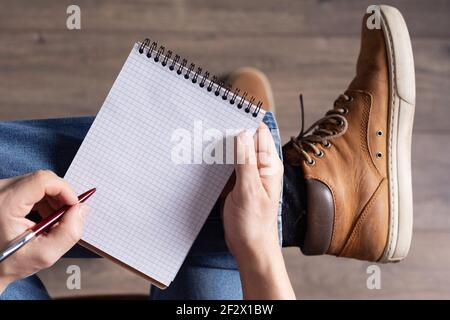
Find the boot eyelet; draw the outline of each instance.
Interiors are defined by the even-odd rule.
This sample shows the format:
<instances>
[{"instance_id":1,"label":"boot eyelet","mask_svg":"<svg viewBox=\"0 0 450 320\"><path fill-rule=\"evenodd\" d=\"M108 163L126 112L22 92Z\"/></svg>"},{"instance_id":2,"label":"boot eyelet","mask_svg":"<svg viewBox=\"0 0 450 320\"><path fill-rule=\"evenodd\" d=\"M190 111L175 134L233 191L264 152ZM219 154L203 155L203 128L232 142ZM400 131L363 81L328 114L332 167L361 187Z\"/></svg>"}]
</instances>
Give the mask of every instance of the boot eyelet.
<instances>
[{"instance_id":1,"label":"boot eyelet","mask_svg":"<svg viewBox=\"0 0 450 320\"><path fill-rule=\"evenodd\" d=\"M383 131L379 130L376 132L377 137L378 136L383 136Z\"/></svg>"},{"instance_id":2,"label":"boot eyelet","mask_svg":"<svg viewBox=\"0 0 450 320\"><path fill-rule=\"evenodd\" d=\"M381 157L382 159L383 154L381 152L377 152L376 157L380 159Z\"/></svg>"},{"instance_id":3,"label":"boot eyelet","mask_svg":"<svg viewBox=\"0 0 450 320\"><path fill-rule=\"evenodd\" d=\"M349 95L347 97L347 102L352 102L353 101L353 97Z\"/></svg>"},{"instance_id":4,"label":"boot eyelet","mask_svg":"<svg viewBox=\"0 0 450 320\"><path fill-rule=\"evenodd\" d=\"M324 152L320 150L320 152L315 154L316 157L321 158L324 156Z\"/></svg>"},{"instance_id":5,"label":"boot eyelet","mask_svg":"<svg viewBox=\"0 0 450 320\"><path fill-rule=\"evenodd\" d=\"M332 144L328 141L325 142L327 143L322 143L323 147L327 148L327 149L331 148Z\"/></svg>"},{"instance_id":6,"label":"boot eyelet","mask_svg":"<svg viewBox=\"0 0 450 320\"><path fill-rule=\"evenodd\" d=\"M349 113L349 109L344 107L343 110L344 110L343 114L346 115Z\"/></svg>"},{"instance_id":7,"label":"boot eyelet","mask_svg":"<svg viewBox=\"0 0 450 320\"><path fill-rule=\"evenodd\" d=\"M316 162L315 161L314 159L311 159L311 162L310 162L306 160L304 161L306 165L310 166L314 166Z\"/></svg>"},{"instance_id":8,"label":"boot eyelet","mask_svg":"<svg viewBox=\"0 0 450 320\"><path fill-rule=\"evenodd\" d=\"M344 121L340 120L339 119L338 124L340 127L344 127L345 125Z\"/></svg>"}]
</instances>

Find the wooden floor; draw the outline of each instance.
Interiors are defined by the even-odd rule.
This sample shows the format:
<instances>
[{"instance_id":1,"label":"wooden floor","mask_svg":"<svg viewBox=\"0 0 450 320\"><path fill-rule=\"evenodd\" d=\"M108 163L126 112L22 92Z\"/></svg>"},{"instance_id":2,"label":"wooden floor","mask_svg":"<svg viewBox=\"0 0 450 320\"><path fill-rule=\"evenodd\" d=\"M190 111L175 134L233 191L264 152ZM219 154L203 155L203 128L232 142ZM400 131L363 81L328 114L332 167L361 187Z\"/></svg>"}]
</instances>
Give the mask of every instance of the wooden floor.
<instances>
[{"instance_id":1,"label":"wooden floor","mask_svg":"<svg viewBox=\"0 0 450 320\"><path fill-rule=\"evenodd\" d=\"M359 44L360 22L365 9L373 1L285 0L232 0L222 1L200 0L193 1L173 0L145 1L141 0L75 1L81 7L82 31L70 31L65 28L66 7L74 1L49 1L1 0L0 9L0 119L4 120L91 115L97 112L122 65L133 43L148 36L217 74L223 74L238 67L250 65L261 69L267 74L273 86L283 141L298 132L300 120L297 98L300 91L304 94L306 109L306 123L311 123L331 107L334 100L346 87L353 76ZM304 257L295 249L285 251L289 272L299 298L450 298L450 152L447 145L450 138L450 2L446 0L401 0L388 2L402 10L410 31L416 66L417 90L416 119L413 138L413 176L415 207L414 239L409 257L398 265L381 265L382 290L368 290L366 284L368 263L330 257ZM144 293L148 291L148 284L105 260L80 261L64 260L41 274L51 293L57 296L82 295L94 293ZM68 291L65 285L65 266L76 263L81 266L83 274L82 291Z\"/></svg>"}]
</instances>

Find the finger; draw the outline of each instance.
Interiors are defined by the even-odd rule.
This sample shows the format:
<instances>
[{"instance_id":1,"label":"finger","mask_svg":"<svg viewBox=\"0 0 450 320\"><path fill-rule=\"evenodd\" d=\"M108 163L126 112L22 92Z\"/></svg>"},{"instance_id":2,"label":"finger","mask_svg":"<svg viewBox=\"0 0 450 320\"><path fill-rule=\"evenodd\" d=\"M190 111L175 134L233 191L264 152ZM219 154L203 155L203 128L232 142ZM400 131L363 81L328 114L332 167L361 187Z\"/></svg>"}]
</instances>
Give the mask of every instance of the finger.
<instances>
[{"instance_id":1,"label":"finger","mask_svg":"<svg viewBox=\"0 0 450 320\"><path fill-rule=\"evenodd\" d=\"M20 177L16 177L0 179L0 192L1 192L5 189L9 187L22 177L21 175Z\"/></svg>"},{"instance_id":2,"label":"finger","mask_svg":"<svg viewBox=\"0 0 450 320\"><path fill-rule=\"evenodd\" d=\"M262 122L259 126L256 132L255 137L256 152L258 153L277 154L277 152L275 144L271 133L269 127L268 129L267 125Z\"/></svg>"},{"instance_id":3,"label":"finger","mask_svg":"<svg viewBox=\"0 0 450 320\"><path fill-rule=\"evenodd\" d=\"M49 205L49 206L55 210L59 209L60 208L64 205L64 203L63 201L58 198L60 197L55 197L45 196L44 199Z\"/></svg>"},{"instance_id":4,"label":"finger","mask_svg":"<svg viewBox=\"0 0 450 320\"><path fill-rule=\"evenodd\" d=\"M270 131L266 125L262 124L258 129L255 136L256 144L257 155L258 167L260 174L264 176L275 175L279 173L280 160L277 151L273 137Z\"/></svg>"},{"instance_id":5,"label":"finger","mask_svg":"<svg viewBox=\"0 0 450 320\"><path fill-rule=\"evenodd\" d=\"M270 197L279 197L281 190L281 180L283 169L281 161L279 158L273 137L269 129L265 124L261 124L258 129L255 136L257 153L258 167L259 172L262 184Z\"/></svg>"},{"instance_id":6,"label":"finger","mask_svg":"<svg viewBox=\"0 0 450 320\"><path fill-rule=\"evenodd\" d=\"M45 170L41 170L30 174L23 176L14 183L15 187L14 196L15 203L19 203L24 205L31 206L42 199L46 195L57 198L59 200L64 204L73 205L78 202L78 198L72 189L66 181L50 171Z\"/></svg>"},{"instance_id":7,"label":"finger","mask_svg":"<svg viewBox=\"0 0 450 320\"><path fill-rule=\"evenodd\" d=\"M58 259L78 242L82 235L85 218L88 212L89 208L86 204L77 204L69 209L64 215L59 223L52 228L47 234L43 234L30 243L27 254L28 254L44 268L53 265Z\"/></svg>"},{"instance_id":8,"label":"finger","mask_svg":"<svg viewBox=\"0 0 450 320\"><path fill-rule=\"evenodd\" d=\"M275 168L278 164L279 157L276 148L272 135L270 131L266 125L262 123L259 127L256 133L255 138L257 157L258 168L260 169L260 174L267 175L275 172L270 172L269 168ZM266 168L265 170L261 170L262 168Z\"/></svg>"},{"instance_id":9,"label":"finger","mask_svg":"<svg viewBox=\"0 0 450 320\"><path fill-rule=\"evenodd\" d=\"M33 210L38 212L41 217L44 218L48 216L54 212L55 210L50 205L47 201L43 200L34 205Z\"/></svg>"},{"instance_id":10,"label":"finger","mask_svg":"<svg viewBox=\"0 0 450 320\"><path fill-rule=\"evenodd\" d=\"M236 139L235 146L235 153L236 161L235 159L236 184L254 185L260 183L259 176L256 159L255 146L253 138L251 133L246 130L238 135Z\"/></svg>"},{"instance_id":11,"label":"finger","mask_svg":"<svg viewBox=\"0 0 450 320\"><path fill-rule=\"evenodd\" d=\"M63 206L62 202L61 202L55 198L53 198L49 196L45 196L44 198L34 205L32 210L39 210L37 209L43 206L44 204L51 209L56 210L62 207Z\"/></svg>"}]
</instances>

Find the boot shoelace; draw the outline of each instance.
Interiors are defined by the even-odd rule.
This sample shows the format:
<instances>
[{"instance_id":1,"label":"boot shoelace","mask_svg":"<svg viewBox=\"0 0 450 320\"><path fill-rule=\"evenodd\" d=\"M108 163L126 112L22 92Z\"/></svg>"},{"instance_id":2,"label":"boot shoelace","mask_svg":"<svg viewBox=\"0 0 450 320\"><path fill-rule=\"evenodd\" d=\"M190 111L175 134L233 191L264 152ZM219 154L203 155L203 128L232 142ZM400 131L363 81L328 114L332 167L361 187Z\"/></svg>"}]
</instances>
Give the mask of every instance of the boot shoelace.
<instances>
[{"instance_id":1,"label":"boot shoelace","mask_svg":"<svg viewBox=\"0 0 450 320\"><path fill-rule=\"evenodd\" d=\"M306 130L304 130L304 108L302 95L300 95L300 104L302 120L301 131L297 137L291 137L291 141L293 146L303 157L306 164L311 166L315 164L315 160L310 154L311 151L316 157L322 157L326 154L316 145L320 144L325 148L329 148L332 146L329 140L335 139L345 134L348 127L348 122L344 115L348 114L348 109L345 105L352 100L352 97L342 93L334 103L334 108L326 113L324 117L315 122Z\"/></svg>"}]
</instances>

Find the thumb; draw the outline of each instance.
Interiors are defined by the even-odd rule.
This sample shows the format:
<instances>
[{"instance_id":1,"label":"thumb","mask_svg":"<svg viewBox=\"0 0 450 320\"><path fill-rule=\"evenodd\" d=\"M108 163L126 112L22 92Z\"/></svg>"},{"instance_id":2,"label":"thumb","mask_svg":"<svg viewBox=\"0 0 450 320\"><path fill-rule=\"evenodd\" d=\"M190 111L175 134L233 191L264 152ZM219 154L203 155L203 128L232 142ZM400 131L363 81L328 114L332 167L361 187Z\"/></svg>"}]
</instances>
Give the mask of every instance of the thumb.
<instances>
[{"instance_id":1,"label":"thumb","mask_svg":"<svg viewBox=\"0 0 450 320\"><path fill-rule=\"evenodd\" d=\"M43 234L33 241L29 245L30 254L39 260L46 266L50 266L55 263L58 259L76 244L80 239L82 235L85 218L90 208L85 204L80 203L72 207L64 214L62 218L47 234Z\"/></svg>"},{"instance_id":2,"label":"thumb","mask_svg":"<svg viewBox=\"0 0 450 320\"><path fill-rule=\"evenodd\" d=\"M249 131L245 130L236 137L235 146L235 163L236 181L236 185L250 186L254 186L260 184L260 180L256 157L255 146L253 135Z\"/></svg>"}]
</instances>

